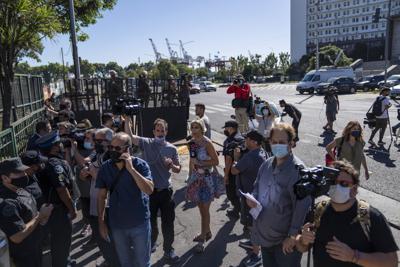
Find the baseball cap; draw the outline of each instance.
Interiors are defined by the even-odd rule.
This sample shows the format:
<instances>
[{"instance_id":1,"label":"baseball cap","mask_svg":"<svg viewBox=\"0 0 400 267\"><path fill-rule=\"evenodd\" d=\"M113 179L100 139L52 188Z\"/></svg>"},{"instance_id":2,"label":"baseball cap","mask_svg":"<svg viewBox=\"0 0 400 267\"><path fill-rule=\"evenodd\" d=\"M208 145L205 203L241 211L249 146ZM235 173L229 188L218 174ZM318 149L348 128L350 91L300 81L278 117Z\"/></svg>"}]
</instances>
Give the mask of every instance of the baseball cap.
<instances>
[{"instance_id":1,"label":"baseball cap","mask_svg":"<svg viewBox=\"0 0 400 267\"><path fill-rule=\"evenodd\" d=\"M21 172L25 171L30 168L22 163L20 158L19 157L16 157L12 158L6 159L0 162L0 174L7 174L11 172Z\"/></svg>"},{"instance_id":2,"label":"baseball cap","mask_svg":"<svg viewBox=\"0 0 400 267\"><path fill-rule=\"evenodd\" d=\"M226 121L224 126L222 128L232 127L233 128L237 129L238 127L238 123L236 121L232 120L228 121Z\"/></svg>"},{"instance_id":3,"label":"baseball cap","mask_svg":"<svg viewBox=\"0 0 400 267\"><path fill-rule=\"evenodd\" d=\"M44 148L49 148L54 144L58 142L60 142L60 137L58 131L52 131L52 132L39 138L36 142L36 144L39 148L43 149Z\"/></svg>"},{"instance_id":4,"label":"baseball cap","mask_svg":"<svg viewBox=\"0 0 400 267\"><path fill-rule=\"evenodd\" d=\"M36 164L40 164L47 161L47 158L42 156L41 156L39 152L34 150L30 150L21 154L21 160L23 164L28 166Z\"/></svg>"},{"instance_id":5,"label":"baseball cap","mask_svg":"<svg viewBox=\"0 0 400 267\"><path fill-rule=\"evenodd\" d=\"M259 132L255 130L252 130L247 133L243 135L245 136L243 137L248 138L259 143L261 143L262 142L264 138L263 137Z\"/></svg>"},{"instance_id":6,"label":"baseball cap","mask_svg":"<svg viewBox=\"0 0 400 267\"><path fill-rule=\"evenodd\" d=\"M93 128L93 127L89 119L85 119L83 120L79 123L76 126L77 129L80 130L87 130Z\"/></svg>"}]
</instances>

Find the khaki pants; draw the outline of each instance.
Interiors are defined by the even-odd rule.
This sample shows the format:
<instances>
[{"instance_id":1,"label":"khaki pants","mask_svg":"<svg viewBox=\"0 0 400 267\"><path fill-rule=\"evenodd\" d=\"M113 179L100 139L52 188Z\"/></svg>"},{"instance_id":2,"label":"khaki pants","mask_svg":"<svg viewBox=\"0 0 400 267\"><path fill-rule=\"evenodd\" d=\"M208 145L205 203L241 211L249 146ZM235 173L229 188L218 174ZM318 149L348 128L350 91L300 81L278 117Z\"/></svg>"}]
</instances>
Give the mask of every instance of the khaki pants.
<instances>
[{"instance_id":1,"label":"khaki pants","mask_svg":"<svg viewBox=\"0 0 400 267\"><path fill-rule=\"evenodd\" d=\"M242 134L248 132L249 128L248 126L249 120L249 119L246 108L236 108L235 111L236 121L239 125L239 130Z\"/></svg>"}]
</instances>

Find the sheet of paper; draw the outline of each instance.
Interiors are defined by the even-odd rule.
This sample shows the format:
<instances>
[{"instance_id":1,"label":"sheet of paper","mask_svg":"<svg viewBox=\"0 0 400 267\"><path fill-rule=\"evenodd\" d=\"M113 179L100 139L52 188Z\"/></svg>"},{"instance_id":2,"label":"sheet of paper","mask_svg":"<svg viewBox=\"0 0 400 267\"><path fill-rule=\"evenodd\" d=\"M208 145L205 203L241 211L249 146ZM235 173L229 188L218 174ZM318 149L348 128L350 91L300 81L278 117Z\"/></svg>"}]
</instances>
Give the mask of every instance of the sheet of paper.
<instances>
[{"instance_id":1,"label":"sheet of paper","mask_svg":"<svg viewBox=\"0 0 400 267\"><path fill-rule=\"evenodd\" d=\"M253 195L249 193L245 193L240 190L239 191L245 198L250 200L251 201L256 203L258 205L254 208L251 208L249 212L255 220L258 217L262 210L262 205L255 199Z\"/></svg>"}]
</instances>

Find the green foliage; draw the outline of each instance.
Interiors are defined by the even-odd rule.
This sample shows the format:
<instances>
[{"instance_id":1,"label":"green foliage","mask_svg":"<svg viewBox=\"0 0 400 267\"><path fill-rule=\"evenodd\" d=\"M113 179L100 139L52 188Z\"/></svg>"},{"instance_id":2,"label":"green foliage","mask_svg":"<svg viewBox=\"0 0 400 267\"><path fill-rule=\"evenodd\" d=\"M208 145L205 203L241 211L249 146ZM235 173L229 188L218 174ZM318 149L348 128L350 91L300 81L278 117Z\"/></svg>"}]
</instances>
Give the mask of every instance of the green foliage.
<instances>
[{"instance_id":1,"label":"green foliage","mask_svg":"<svg viewBox=\"0 0 400 267\"><path fill-rule=\"evenodd\" d=\"M279 53L279 67L282 73L286 74L290 65L290 54L286 52L283 52Z\"/></svg>"},{"instance_id":2,"label":"green foliage","mask_svg":"<svg viewBox=\"0 0 400 267\"><path fill-rule=\"evenodd\" d=\"M194 70L192 68L185 64L176 64L177 70L178 68L179 75L186 74L184 73L190 74L194 74Z\"/></svg>"},{"instance_id":3,"label":"green foliage","mask_svg":"<svg viewBox=\"0 0 400 267\"><path fill-rule=\"evenodd\" d=\"M204 67L199 68L195 69L195 72L196 76L201 77L208 77L208 68Z\"/></svg>"},{"instance_id":4,"label":"green foliage","mask_svg":"<svg viewBox=\"0 0 400 267\"><path fill-rule=\"evenodd\" d=\"M153 77L154 77L165 80L166 79L168 79L169 75L174 75L172 76L176 77L179 75L179 71L178 67L173 64L168 60L161 60L158 64L155 69L153 68L151 72L152 72Z\"/></svg>"},{"instance_id":5,"label":"green foliage","mask_svg":"<svg viewBox=\"0 0 400 267\"><path fill-rule=\"evenodd\" d=\"M331 66L340 52L342 52L342 55L340 59L337 64L337 66L349 66L352 62L353 60L345 55L342 49L332 45L328 45L321 48L319 53L320 67L325 66ZM309 60L308 66L307 70L311 70L315 69L316 65L316 57L314 54Z\"/></svg>"},{"instance_id":6,"label":"green foliage","mask_svg":"<svg viewBox=\"0 0 400 267\"><path fill-rule=\"evenodd\" d=\"M267 75L271 75L277 69L278 59L275 53L271 52L271 53L267 55L264 61L264 65L266 72Z\"/></svg>"},{"instance_id":7,"label":"green foliage","mask_svg":"<svg viewBox=\"0 0 400 267\"><path fill-rule=\"evenodd\" d=\"M119 77L123 77L125 76L125 72L124 68L117 63L115 62L110 62L105 65L105 69L106 73L107 73L112 70L116 71Z\"/></svg>"}]
</instances>

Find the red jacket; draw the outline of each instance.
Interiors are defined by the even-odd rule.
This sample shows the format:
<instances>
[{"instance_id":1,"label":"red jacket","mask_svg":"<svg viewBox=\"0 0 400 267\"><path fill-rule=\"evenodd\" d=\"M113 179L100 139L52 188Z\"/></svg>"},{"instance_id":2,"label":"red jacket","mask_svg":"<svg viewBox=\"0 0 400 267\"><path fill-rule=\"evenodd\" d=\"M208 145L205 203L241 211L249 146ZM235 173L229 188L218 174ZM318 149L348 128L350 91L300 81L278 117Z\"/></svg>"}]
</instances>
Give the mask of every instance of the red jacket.
<instances>
[{"instance_id":1,"label":"red jacket","mask_svg":"<svg viewBox=\"0 0 400 267\"><path fill-rule=\"evenodd\" d=\"M235 98L240 99L246 100L249 98L250 92L251 91L250 88L249 83L248 85L247 83L242 86L244 87L234 86L236 85L231 85L227 90L227 94L231 94L233 93L235 94Z\"/></svg>"}]
</instances>

